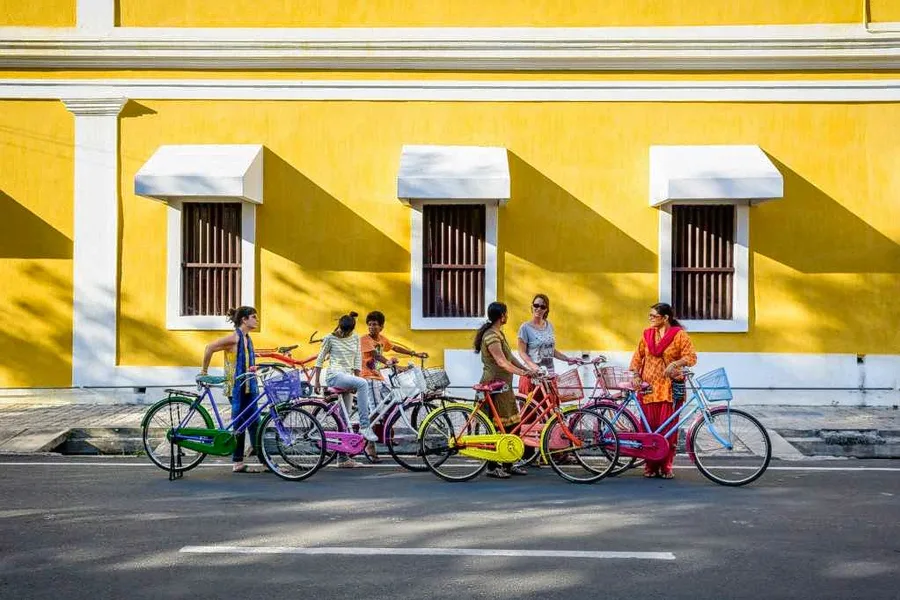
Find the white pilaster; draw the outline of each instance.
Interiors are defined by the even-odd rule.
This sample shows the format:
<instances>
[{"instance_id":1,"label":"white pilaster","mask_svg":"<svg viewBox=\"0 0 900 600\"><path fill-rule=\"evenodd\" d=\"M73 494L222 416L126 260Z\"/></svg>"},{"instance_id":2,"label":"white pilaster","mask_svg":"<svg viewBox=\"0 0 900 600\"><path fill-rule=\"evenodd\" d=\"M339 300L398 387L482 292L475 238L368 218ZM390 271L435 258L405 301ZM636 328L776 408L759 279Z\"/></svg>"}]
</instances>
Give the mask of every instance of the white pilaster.
<instances>
[{"instance_id":1,"label":"white pilaster","mask_svg":"<svg viewBox=\"0 0 900 600\"><path fill-rule=\"evenodd\" d=\"M115 23L115 0L77 0L76 9L76 26L78 30L82 30L94 32L113 30Z\"/></svg>"},{"instance_id":2,"label":"white pilaster","mask_svg":"<svg viewBox=\"0 0 900 600\"><path fill-rule=\"evenodd\" d=\"M113 378L116 364L117 335L118 195L118 116L127 98L93 98L89 99L62 99L68 109L75 115L74 192L73 342L72 353L74 386L104 385Z\"/></svg>"}]
</instances>

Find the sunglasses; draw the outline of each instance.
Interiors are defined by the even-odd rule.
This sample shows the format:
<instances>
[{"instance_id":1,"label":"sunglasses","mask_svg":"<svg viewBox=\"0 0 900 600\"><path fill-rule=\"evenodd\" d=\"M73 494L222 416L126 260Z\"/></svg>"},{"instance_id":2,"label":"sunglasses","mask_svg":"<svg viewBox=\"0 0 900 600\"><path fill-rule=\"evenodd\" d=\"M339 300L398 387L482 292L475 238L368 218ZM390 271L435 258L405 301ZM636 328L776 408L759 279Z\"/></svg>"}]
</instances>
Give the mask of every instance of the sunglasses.
<instances>
[{"instance_id":1,"label":"sunglasses","mask_svg":"<svg viewBox=\"0 0 900 600\"><path fill-rule=\"evenodd\" d=\"M533 303L533 308L538 309L546 309L547 307L547 305L539 303Z\"/></svg>"}]
</instances>

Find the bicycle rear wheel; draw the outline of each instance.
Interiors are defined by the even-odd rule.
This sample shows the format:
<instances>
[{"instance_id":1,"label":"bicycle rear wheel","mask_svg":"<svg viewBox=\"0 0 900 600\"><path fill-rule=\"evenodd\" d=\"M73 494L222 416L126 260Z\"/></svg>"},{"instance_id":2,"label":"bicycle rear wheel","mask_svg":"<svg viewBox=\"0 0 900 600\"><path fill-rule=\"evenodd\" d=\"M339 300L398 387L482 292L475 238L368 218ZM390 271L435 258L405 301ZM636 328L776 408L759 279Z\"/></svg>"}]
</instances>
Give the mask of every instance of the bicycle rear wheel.
<instances>
[{"instance_id":1,"label":"bicycle rear wheel","mask_svg":"<svg viewBox=\"0 0 900 600\"><path fill-rule=\"evenodd\" d=\"M257 446L260 450L264 464L282 479L293 481L301 481L311 476L325 464L325 433L319 422L308 412L296 406L281 406L270 410L260 423Z\"/></svg>"},{"instance_id":2,"label":"bicycle rear wheel","mask_svg":"<svg viewBox=\"0 0 900 600\"><path fill-rule=\"evenodd\" d=\"M593 483L607 476L615 468L619 455L618 437L612 424L598 413L589 409L576 409L555 415L549 420L542 435L542 452L555 472L566 480L575 483Z\"/></svg>"},{"instance_id":3,"label":"bicycle rear wheel","mask_svg":"<svg viewBox=\"0 0 900 600\"><path fill-rule=\"evenodd\" d=\"M427 467L439 477L449 482L458 482L470 480L480 474L487 466L486 461L460 455L456 449L451 447L450 442L454 436L467 435L483 435L493 433L494 429L485 415L478 410L472 418L473 408L454 405L440 408L430 414L424 423L420 440L420 451Z\"/></svg>"},{"instance_id":4,"label":"bicycle rear wheel","mask_svg":"<svg viewBox=\"0 0 900 600\"><path fill-rule=\"evenodd\" d=\"M331 411L331 405L321 401L307 400L300 402L296 402L291 405L300 408L311 414L319 423L325 432L348 432L349 430L341 417L337 415L337 410ZM337 450L329 450L325 448L324 467L332 462L337 455ZM334 402L342 401L339 399Z\"/></svg>"},{"instance_id":5,"label":"bicycle rear wheel","mask_svg":"<svg viewBox=\"0 0 900 600\"><path fill-rule=\"evenodd\" d=\"M758 479L768 467L771 457L771 441L764 427L756 418L745 412L724 407L719 407L711 410L707 421L701 418L692 427L689 434L690 441L688 450L701 473L710 480L722 485L731 486L742 486Z\"/></svg>"},{"instance_id":6,"label":"bicycle rear wheel","mask_svg":"<svg viewBox=\"0 0 900 600\"><path fill-rule=\"evenodd\" d=\"M144 448L151 462L163 470L170 470L172 451L172 446L167 436L168 432L179 425L188 415L195 400L176 396L158 402L149 408L142 421L142 439ZM181 456L181 467L175 466L175 472L185 472L199 465L207 455L197 451L176 446L176 450ZM198 405L183 426L187 428L202 428L211 429L215 427L213 420L207 411Z\"/></svg>"},{"instance_id":7,"label":"bicycle rear wheel","mask_svg":"<svg viewBox=\"0 0 900 600\"><path fill-rule=\"evenodd\" d=\"M428 470L428 466L422 456L418 436L418 432L425 417L437 408L437 404L428 400L419 400L409 402L394 412L390 419L384 426L384 441L391 456L399 465L413 472L423 472Z\"/></svg>"}]
</instances>

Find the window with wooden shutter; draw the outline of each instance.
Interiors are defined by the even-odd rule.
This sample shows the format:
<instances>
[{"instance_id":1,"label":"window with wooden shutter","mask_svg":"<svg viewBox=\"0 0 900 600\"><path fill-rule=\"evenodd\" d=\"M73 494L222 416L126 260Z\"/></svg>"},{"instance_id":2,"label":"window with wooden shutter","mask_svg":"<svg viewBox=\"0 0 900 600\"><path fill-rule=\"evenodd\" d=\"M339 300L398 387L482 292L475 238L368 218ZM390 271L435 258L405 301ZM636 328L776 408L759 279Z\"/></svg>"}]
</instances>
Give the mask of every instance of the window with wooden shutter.
<instances>
[{"instance_id":1,"label":"window with wooden shutter","mask_svg":"<svg viewBox=\"0 0 900 600\"><path fill-rule=\"evenodd\" d=\"M486 209L484 205L429 205L423 206L423 274L422 313L424 317L482 317L485 312L485 243Z\"/></svg>"},{"instance_id":2,"label":"window with wooden shutter","mask_svg":"<svg viewBox=\"0 0 900 600\"><path fill-rule=\"evenodd\" d=\"M221 316L229 309L240 305L241 295L241 209L241 203L205 203L185 202L182 211L182 287L181 314L185 316L212 315Z\"/></svg>"},{"instance_id":3,"label":"window with wooden shutter","mask_svg":"<svg viewBox=\"0 0 900 600\"><path fill-rule=\"evenodd\" d=\"M690 320L729 320L733 318L734 276L735 207L731 205L674 205L672 209L672 304L678 318Z\"/></svg>"}]
</instances>

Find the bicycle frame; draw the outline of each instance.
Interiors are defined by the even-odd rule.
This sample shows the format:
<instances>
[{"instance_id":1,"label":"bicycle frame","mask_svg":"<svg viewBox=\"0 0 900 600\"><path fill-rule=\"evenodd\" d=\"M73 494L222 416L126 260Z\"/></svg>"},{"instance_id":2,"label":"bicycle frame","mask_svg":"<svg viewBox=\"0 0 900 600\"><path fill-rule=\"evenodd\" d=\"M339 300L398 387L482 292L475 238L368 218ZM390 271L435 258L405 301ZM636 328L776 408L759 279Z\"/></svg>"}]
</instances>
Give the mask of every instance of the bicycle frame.
<instances>
[{"instance_id":1,"label":"bicycle frame","mask_svg":"<svg viewBox=\"0 0 900 600\"><path fill-rule=\"evenodd\" d=\"M462 430L467 430L475 419L478 412L486 413L483 409L486 404L490 408L489 416L501 435L514 436L522 440L524 450L524 442L522 429L527 420L533 419L533 424L529 427L537 427L539 424L542 431L546 424L545 418L552 413L562 417L562 413L554 380L541 378L537 381L537 385L526 397L524 407L519 413L520 420L513 428L507 431L500 418L492 397L491 392L485 391L481 400L475 403L474 409L468 418ZM497 449L497 440L479 439L495 436L471 436L459 435L454 431L454 442L457 447L493 451ZM575 447L580 447L581 443L571 432L564 421L560 418L563 434ZM542 392L542 401L531 403L538 391ZM471 438L471 442L464 441L466 437ZM540 442L528 444L538 446ZM526 433L530 433L530 429Z\"/></svg>"},{"instance_id":2,"label":"bicycle frame","mask_svg":"<svg viewBox=\"0 0 900 600\"><path fill-rule=\"evenodd\" d=\"M245 432L265 410L275 406L275 402L263 391L258 394L251 403L236 415L232 415L230 422L226 425L218 408L210 387L202 386L204 391L193 400L187 413L172 432L172 443L180 445L211 454L222 455L230 454L233 450L232 445L235 436ZM208 399L213 410L213 414L218 427L214 430L191 428L185 427L204 399ZM282 438L286 438L287 434L276 411L274 421L276 429ZM213 433L227 433L228 437L221 437ZM236 422L241 422L241 426L235 427ZM185 433L179 433L180 429L185 429ZM260 402L265 396L265 402Z\"/></svg>"},{"instance_id":3,"label":"bicycle frame","mask_svg":"<svg viewBox=\"0 0 900 600\"><path fill-rule=\"evenodd\" d=\"M645 432L661 435L668 440L690 419L696 419L695 415L699 412L711 434L726 448L731 449L733 444L722 437L712 425L709 418L709 402L703 390L694 383L692 374L688 372L685 379L686 389L686 399L656 430L652 430L635 391L629 389L610 421L615 426L620 415L627 409L629 404L634 404L637 409L636 413ZM621 440L623 446L635 443L628 440ZM689 385L692 395L687 399L687 389ZM683 417L681 416L685 411L689 411ZM730 436L730 419L728 423ZM631 411L633 415L636 411Z\"/></svg>"}]
</instances>

